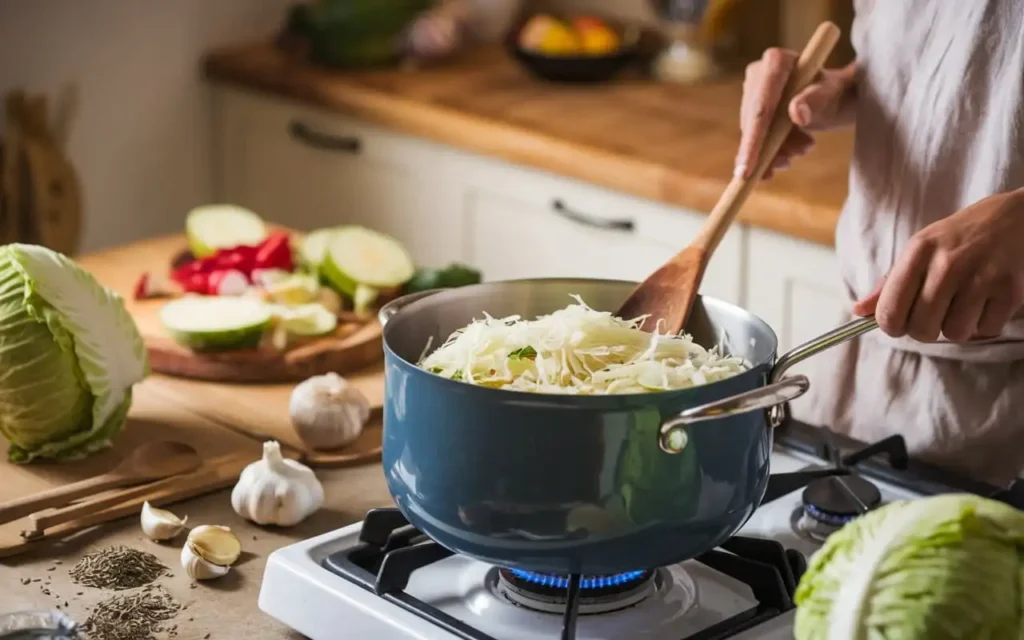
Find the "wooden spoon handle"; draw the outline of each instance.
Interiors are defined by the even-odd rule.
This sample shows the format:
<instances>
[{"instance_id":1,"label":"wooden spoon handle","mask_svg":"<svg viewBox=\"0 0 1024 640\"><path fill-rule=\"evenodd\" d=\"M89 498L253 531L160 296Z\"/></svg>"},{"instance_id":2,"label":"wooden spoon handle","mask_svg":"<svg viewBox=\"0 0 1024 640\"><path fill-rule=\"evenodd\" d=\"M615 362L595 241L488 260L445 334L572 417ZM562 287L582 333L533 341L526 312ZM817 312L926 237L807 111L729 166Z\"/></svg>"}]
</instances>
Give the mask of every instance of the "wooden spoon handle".
<instances>
[{"instance_id":1,"label":"wooden spoon handle","mask_svg":"<svg viewBox=\"0 0 1024 640\"><path fill-rule=\"evenodd\" d=\"M748 178L734 177L727 186L704 226L690 246L697 246L709 254L715 250L755 185L762 177L794 125L788 114L788 105L793 97L812 82L820 71L837 42L840 34L838 27L830 22L823 22L816 30L801 53L795 69L791 74L769 126L757 159Z\"/></svg>"},{"instance_id":2,"label":"wooden spoon handle","mask_svg":"<svg viewBox=\"0 0 1024 640\"><path fill-rule=\"evenodd\" d=\"M24 517L41 510L65 505L78 498L133 483L131 479L121 475L108 473L67 485L58 487L39 493L26 496L0 504L0 524L12 521Z\"/></svg>"}]
</instances>

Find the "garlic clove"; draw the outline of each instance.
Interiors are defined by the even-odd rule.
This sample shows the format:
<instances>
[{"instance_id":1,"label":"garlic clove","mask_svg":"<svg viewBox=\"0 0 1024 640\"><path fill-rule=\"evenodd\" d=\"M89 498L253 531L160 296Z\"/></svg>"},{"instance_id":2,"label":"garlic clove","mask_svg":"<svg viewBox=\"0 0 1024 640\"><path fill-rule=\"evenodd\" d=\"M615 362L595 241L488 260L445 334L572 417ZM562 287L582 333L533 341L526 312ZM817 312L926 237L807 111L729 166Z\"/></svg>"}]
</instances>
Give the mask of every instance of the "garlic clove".
<instances>
[{"instance_id":1,"label":"garlic clove","mask_svg":"<svg viewBox=\"0 0 1024 640\"><path fill-rule=\"evenodd\" d=\"M145 535L153 541L163 541L172 539L177 536L185 529L187 518L182 519L167 510L154 507L147 500L143 505L140 515L140 524Z\"/></svg>"},{"instance_id":2,"label":"garlic clove","mask_svg":"<svg viewBox=\"0 0 1024 640\"><path fill-rule=\"evenodd\" d=\"M201 525L190 532L185 545L191 548L194 553L207 562L225 567L232 565L240 555L242 550L240 540L228 527L216 525Z\"/></svg>"},{"instance_id":3,"label":"garlic clove","mask_svg":"<svg viewBox=\"0 0 1024 640\"><path fill-rule=\"evenodd\" d=\"M230 570L229 566L216 564L207 560L200 554L192 543L186 541L181 552L180 559L182 567L190 577L195 580L205 580L217 578L227 574Z\"/></svg>"}]
</instances>

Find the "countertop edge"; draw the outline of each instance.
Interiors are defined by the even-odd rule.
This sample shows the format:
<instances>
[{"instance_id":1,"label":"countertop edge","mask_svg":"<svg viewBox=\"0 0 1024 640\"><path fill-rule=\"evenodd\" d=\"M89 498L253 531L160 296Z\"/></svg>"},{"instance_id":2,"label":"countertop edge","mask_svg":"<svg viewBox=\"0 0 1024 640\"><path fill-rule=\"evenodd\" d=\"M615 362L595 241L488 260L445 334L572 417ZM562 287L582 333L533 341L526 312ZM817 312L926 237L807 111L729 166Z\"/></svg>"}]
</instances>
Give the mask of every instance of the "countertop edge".
<instances>
[{"instance_id":1,"label":"countertop edge","mask_svg":"<svg viewBox=\"0 0 1024 640\"><path fill-rule=\"evenodd\" d=\"M209 53L202 61L203 75L211 82L292 100L311 106L319 107L442 144L519 164L657 202L707 213L713 208L730 177L719 180L694 175L685 171L561 139L497 120L380 91L352 82L339 75L328 84L302 81L303 64L290 67L296 73L268 75L247 67L238 56L227 51ZM840 208L811 203L796 196L763 189L752 192L739 217L742 223L822 245L832 246Z\"/></svg>"}]
</instances>

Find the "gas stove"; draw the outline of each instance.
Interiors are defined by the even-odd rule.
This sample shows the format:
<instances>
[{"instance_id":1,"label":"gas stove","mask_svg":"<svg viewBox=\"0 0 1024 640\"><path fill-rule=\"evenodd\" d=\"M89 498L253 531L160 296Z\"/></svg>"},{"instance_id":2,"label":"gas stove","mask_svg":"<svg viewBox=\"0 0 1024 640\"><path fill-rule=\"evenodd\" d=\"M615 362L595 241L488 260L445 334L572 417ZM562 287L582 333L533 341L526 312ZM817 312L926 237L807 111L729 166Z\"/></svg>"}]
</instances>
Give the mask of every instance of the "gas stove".
<instances>
[{"instance_id":1,"label":"gas stove","mask_svg":"<svg viewBox=\"0 0 1024 640\"><path fill-rule=\"evenodd\" d=\"M792 421L776 429L771 465L773 474L762 504L739 533L718 548L676 565L609 576L553 576L495 567L448 551L410 526L396 509L372 509L364 521L275 551L269 558L259 598L260 609L313 640L341 639L418 640L719 640L790 640L793 635L793 592L806 567L806 558L820 547L826 537L857 516L889 502L951 492L970 492L1004 501L1024 510L1024 482L1004 490L963 479L908 458L903 438L896 436L868 446Z\"/></svg>"}]
</instances>

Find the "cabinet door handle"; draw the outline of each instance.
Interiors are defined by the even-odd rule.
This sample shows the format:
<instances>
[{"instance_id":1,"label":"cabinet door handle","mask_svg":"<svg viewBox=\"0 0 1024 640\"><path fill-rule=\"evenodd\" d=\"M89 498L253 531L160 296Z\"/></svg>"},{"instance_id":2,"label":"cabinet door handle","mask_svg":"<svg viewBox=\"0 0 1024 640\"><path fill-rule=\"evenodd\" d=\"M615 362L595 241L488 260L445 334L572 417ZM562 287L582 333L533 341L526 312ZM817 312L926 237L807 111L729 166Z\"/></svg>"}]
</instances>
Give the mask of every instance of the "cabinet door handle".
<instances>
[{"instance_id":1,"label":"cabinet door handle","mask_svg":"<svg viewBox=\"0 0 1024 640\"><path fill-rule=\"evenodd\" d=\"M318 131L303 122L295 120L289 126L289 133L295 139L313 148L324 150L358 154L361 150L361 142L359 138L352 136L339 136Z\"/></svg>"},{"instance_id":2,"label":"cabinet door handle","mask_svg":"<svg viewBox=\"0 0 1024 640\"><path fill-rule=\"evenodd\" d=\"M552 203L553 210L559 215L579 224L596 228L627 232L631 232L635 231L635 222L630 219L609 219L593 216L570 209L561 199L555 199Z\"/></svg>"}]
</instances>

